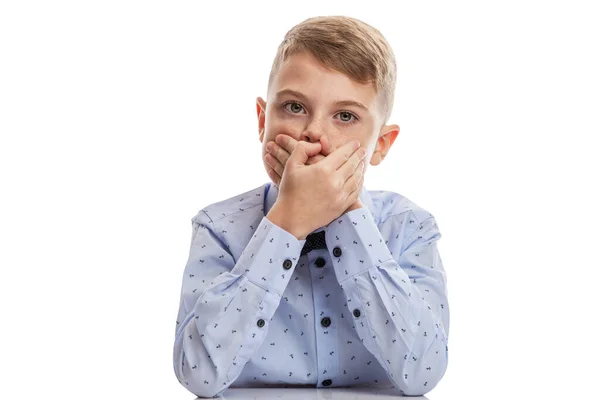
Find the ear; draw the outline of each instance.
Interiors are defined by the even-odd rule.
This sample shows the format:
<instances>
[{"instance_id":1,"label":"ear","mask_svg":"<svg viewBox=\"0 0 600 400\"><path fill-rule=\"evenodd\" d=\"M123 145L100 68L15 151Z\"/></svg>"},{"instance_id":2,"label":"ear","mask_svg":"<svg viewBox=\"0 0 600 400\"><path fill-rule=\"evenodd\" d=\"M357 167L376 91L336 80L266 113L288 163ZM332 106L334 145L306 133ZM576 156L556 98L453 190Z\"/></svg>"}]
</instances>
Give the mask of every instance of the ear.
<instances>
[{"instance_id":1,"label":"ear","mask_svg":"<svg viewBox=\"0 0 600 400\"><path fill-rule=\"evenodd\" d=\"M391 125L385 125L381 128L374 151L372 155L370 160L370 164L375 166L381 163L389 151L391 147L396 139L399 133L400 129L398 125L393 124Z\"/></svg>"},{"instance_id":2,"label":"ear","mask_svg":"<svg viewBox=\"0 0 600 400\"><path fill-rule=\"evenodd\" d=\"M259 139L261 143L263 142L265 126L266 106L266 102L259 96L256 101L256 108L258 120Z\"/></svg>"}]
</instances>

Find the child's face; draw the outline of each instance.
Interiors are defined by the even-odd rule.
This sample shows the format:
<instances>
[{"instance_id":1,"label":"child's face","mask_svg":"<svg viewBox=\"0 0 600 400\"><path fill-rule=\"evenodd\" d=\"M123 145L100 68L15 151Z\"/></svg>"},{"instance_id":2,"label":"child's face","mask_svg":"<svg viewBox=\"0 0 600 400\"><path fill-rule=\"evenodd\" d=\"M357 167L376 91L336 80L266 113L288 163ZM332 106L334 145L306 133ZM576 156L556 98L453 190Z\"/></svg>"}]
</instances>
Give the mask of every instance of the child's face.
<instances>
[{"instance_id":1,"label":"child's face","mask_svg":"<svg viewBox=\"0 0 600 400\"><path fill-rule=\"evenodd\" d=\"M267 96L268 104L260 96L257 100L257 112L259 120L259 138L262 144L262 156L265 169L269 168L264 158L266 154L266 144L280 134L288 135L297 141L318 142L325 135L335 150L348 141L359 139L362 146L367 148L367 154L364 160L370 160L370 164L375 165L379 164L389 150L399 131L398 125L383 125L378 96L373 85L357 83L344 74L327 69L310 55L303 53L298 53L289 57L282 65L279 72L274 78ZM352 104L334 104L339 101L352 101L362 104L365 108ZM311 157L306 164L311 165ZM287 91L295 91L297 95Z\"/></svg>"}]
</instances>

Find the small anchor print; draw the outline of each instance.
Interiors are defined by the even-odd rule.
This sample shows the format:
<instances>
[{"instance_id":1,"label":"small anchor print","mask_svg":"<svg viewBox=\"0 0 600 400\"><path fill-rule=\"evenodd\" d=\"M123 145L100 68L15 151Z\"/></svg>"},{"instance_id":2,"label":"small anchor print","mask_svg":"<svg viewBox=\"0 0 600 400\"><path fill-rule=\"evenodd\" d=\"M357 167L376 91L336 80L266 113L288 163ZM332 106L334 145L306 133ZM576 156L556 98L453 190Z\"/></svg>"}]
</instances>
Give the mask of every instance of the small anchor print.
<instances>
[{"instance_id":1,"label":"small anchor print","mask_svg":"<svg viewBox=\"0 0 600 400\"><path fill-rule=\"evenodd\" d=\"M431 371L431 367L430 366L426 368L426 370Z\"/></svg>"},{"instance_id":2,"label":"small anchor print","mask_svg":"<svg viewBox=\"0 0 600 400\"><path fill-rule=\"evenodd\" d=\"M357 244L357 241L353 240L353 243L356 244Z\"/></svg>"},{"instance_id":3,"label":"small anchor print","mask_svg":"<svg viewBox=\"0 0 600 400\"><path fill-rule=\"evenodd\" d=\"M261 358L262 360L266 360L266 359L263 355Z\"/></svg>"},{"instance_id":4,"label":"small anchor print","mask_svg":"<svg viewBox=\"0 0 600 400\"><path fill-rule=\"evenodd\" d=\"M214 326L215 329L218 325L218 323L215 323Z\"/></svg>"},{"instance_id":5,"label":"small anchor print","mask_svg":"<svg viewBox=\"0 0 600 400\"><path fill-rule=\"evenodd\" d=\"M304 352L304 355L308 355L308 352Z\"/></svg>"},{"instance_id":6,"label":"small anchor print","mask_svg":"<svg viewBox=\"0 0 600 400\"><path fill-rule=\"evenodd\" d=\"M293 354L290 354L290 356L293 360L294 357Z\"/></svg>"},{"instance_id":7,"label":"small anchor print","mask_svg":"<svg viewBox=\"0 0 600 400\"><path fill-rule=\"evenodd\" d=\"M368 361L367 364L367 365L371 365L372 361Z\"/></svg>"},{"instance_id":8,"label":"small anchor print","mask_svg":"<svg viewBox=\"0 0 600 400\"><path fill-rule=\"evenodd\" d=\"M216 346L217 349L222 347L221 346L220 344Z\"/></svg>"}]
</instances>

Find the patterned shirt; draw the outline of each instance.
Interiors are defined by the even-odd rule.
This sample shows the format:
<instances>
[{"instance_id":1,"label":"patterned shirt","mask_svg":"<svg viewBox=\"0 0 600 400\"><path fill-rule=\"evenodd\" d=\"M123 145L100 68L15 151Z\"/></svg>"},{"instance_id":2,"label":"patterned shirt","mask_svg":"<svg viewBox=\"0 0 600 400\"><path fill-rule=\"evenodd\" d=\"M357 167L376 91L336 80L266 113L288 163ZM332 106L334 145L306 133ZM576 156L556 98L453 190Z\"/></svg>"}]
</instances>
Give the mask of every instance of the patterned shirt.
<instances>
[{"instance_id":1,"label":"patterned shirt","mask_svg":"<svg viewBox=\"0 0 600 400\"><path fill-rule=\"evenodd\" d=\"M433 215L400 194L387 191L368 191L364 185L359 196L364 207L346 213L313 232L325 231L327 248L315 249L304 255L299 255L307 239L301 240L265 218L278 196L278 187L269 182L258 188L206 207L193 217L190 253L184 270L173 352L174 371L180 383L193 394L202 397L216 397L229 387L337 387L360 386L397 388L402 395L423 395L436 386L446 372L448 360L449 311L445 273L437 246L441 235Z\"/></svg>"}]
</instances>

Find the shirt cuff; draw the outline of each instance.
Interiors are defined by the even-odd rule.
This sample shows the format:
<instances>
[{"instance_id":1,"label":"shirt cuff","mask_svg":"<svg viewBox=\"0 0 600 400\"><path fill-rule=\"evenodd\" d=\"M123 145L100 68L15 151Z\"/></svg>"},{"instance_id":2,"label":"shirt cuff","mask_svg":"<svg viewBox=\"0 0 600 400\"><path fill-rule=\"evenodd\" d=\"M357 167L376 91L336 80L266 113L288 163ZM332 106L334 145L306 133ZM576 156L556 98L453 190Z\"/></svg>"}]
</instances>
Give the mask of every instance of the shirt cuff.
<instances>
[{"instance_id":1,"label":"shirt cuff","mask_svg":"<svg viewBox=\"0 0 600 400\"><path fill-rule=\"evenodd\" d=\"M326 230L326 242L333 261L334 269L339 283L357 274L379 265L393 257L388 248L369 210L365 206L346 213L329 224Z\"/></svg>"},{"instance_id":2,"label":"shirt cuff","mask_svg":"<svg viewBox=\"0 0 600 400\"><path fill-rule=\"evenodd\" d=\"M281 296L289 281L299 260L301 251L307 239L299 240L290 233L272 222L264 216L233 269L233 273L245 275L250 280L268 291L272 291Z\"/></svg>"}]
</instances>

